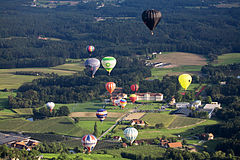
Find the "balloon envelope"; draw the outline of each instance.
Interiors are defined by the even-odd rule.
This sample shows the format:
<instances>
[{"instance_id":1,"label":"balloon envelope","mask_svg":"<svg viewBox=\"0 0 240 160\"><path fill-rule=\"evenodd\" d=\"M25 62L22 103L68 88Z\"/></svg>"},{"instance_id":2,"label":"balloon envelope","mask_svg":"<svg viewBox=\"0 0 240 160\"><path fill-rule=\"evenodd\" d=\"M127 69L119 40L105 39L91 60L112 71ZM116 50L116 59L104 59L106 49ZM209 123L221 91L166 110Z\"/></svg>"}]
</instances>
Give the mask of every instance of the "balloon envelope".
<instances>
[{"instance_id":1,"label":"balloon envelope","mask_svg":"<svg viewBox=\"0 0 240 160\"><path fill-rule=\"evenodd\" d=\"M127 104L127 100L123 99L120 100L120 105L122 109L125 108L126 104Z\"/></svg>"},{"instance_id":2,"label":"balloon envelope","mask_svg":"<svg viewBox=\"0 0 240 160\"><path fill-rule=\"evenodd\" d=\"M101 61L102 65L106 70L107 71L109 72L109 76L110 74L110 73L115 66L116 64L116 59L113 57L104 57Z\"/></svg>"},{"instance_id":3,"label":"balloon envelope","mask_svg":"<svg viewBox=\"0 0 240 160\"><path fill-rule=\"evenodd\" d=\"M93 51L94 53L95 47L91 45L90 45L86 47L87 51L91 54Z\"/></svg>"},{"instance_id":4,"label":"balloon envelope","mask_svg":"<svg viewBox=\"0 0 240 160\"><path fill-rule=\"evenodd\" d=\"M107 110L103 109L98 109L96 113L97 119L98 117L101 122L104 121L107 116Z\"/></svg>"},{"instance_id":5,"label":"balloon envelope","mask_svg":"<svg viewBox=\"0 0 240 160\"><path fill-rule=\"evenodd\" d=\"M136 129L132 127L128 127L130 128L126 128L124 131L124 135L127 140L130 141L131 145L132 143L136 138L138 136L138 132L137 129Z\"/></svg>"},{"instance_id":6,"label":"balloon envelope","mask_svg":"<svg viewBox=\"0 0 240 160\"><path fill-rule=\"evenodd\" d=\"M108 84L107 82L105 86L107 90L110 94L115 90L116 87L116 84L113 82L108 82Z\"/></svg>"},{"instance_id":7,"label":"balloon envelope","mask_svg":"<svg viewBox=\"0 0 240 160\"><path fill-rule=\"evenodd\" d=\"M51 112L55 106L56 105L52 102L48 102L46 105L48 109L49 108Z\"/></svg>"},{"instance_id":8,"label":"balloon envelope","mask_svg":"<svg viewBox=\"0 0 240 160\"><path fill-rule=\"evenodd\" d=\"M142 14L142 19L145 24L150 30L152 33L153 35L153 31L160 21L162 16L160 11L158 11L153 9L151 10L145 10Z\"/></svg>"},{"instance_id":9,"label":"balloon envelope","mask_svg":"<svg viewBox=\"0 0 240 160\"><path fill-rule=\"evenodd\" d=\"M137 95L135 94L131 94L129 97L133 104L134 102L135 104L135 102L137 99Z\"/></svg>"},{"instance_id":10,"label":"balloon envelope","mask_svg":"<svg viewBox=\"0 0 240 160\"><path fill-rule=\"evenodd\" d=\"M132 84L134 85L130 85L132 86L130 87L133 92L137 92L139 88L139 85L137 84Z\"/></svg>"},{"instance_id":11,"label":"balloon envelope","mask_svg":"<svg viewBox=\"0 0 240 160\"><path fill-rule=\"evenodd\" d=\"M183 89L184 88L186 91L187 89L191 83L192 81L192 77L188 74L183 74L178 77L179 82Z\"/></svg>"},{"instance_id":12,"label":"balloon envelope","mask_svg":"<svg viewBox=\"0 0 240 160\"><path fill-rule=\"evenodd\" d=\"M97 138L93 135L85 135L82 139L81 141L83 146L86 148L87 148L88 152L91 152L97 143Z\"/></svg>"},{"instance_id":13,"label":"balloon envelope","mask_svg":"<svg viewBox=\"0 0 240 160\"><path fill-rule=\"evenodd\" d=\"M92 76L94 79L94 76L97 70L99 69L100 65L100 61L98 59L94 58L90 58L85 61L85 66L86 68L90 68L92 72Z\"/></svg>"}]
</instances>

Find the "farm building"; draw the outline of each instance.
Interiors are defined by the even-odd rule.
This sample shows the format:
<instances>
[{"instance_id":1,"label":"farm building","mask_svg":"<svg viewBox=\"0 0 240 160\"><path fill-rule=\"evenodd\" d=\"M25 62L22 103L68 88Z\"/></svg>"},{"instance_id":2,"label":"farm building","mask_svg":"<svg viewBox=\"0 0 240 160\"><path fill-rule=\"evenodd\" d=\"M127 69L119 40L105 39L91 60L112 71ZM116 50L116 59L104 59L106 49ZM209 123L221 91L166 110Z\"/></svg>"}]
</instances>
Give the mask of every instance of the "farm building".
<instances>
[{"instance_id":1,"label":"farm building","mask_svg":"<svg viewBox=\"0 0 240 160\"><path fill-rule=\"evenodd\" d=\"M212 114L216 108L219 109L221 109L220 104L217 102L213 102L210 104L206 104L203 108L204 111L208 112L209 116L208 114L209 118L211 118Z\"/></svg>"},{"instance_id":2,"label":"farm building","mask_svg":"<svg viewBox=\"0 0 240 160\"><path fill-rule=\"evenodd\" d=\"M182 148L182 143L180 142L175 142L173 143L168 143L167 146L169 148Z\"/></svg>"},{"instance_id":3,"label":"farm building","mask_svg":"<svg viewBox=\"0 0 240 160\"><path fill-rule=\"evenodd\" d=\"M20 149L32 150L33 147L37 146L40 142L36 140L30 139L30 137L25 137L21 135L8 134L0 133L0 145L5 144L9 146L10 147L12 147Z\"/></svg>"},{"instance_id":4,"label":"farm building","mask_svg":"<svg viewBox=\"0 0 240 160\"><path fill-rule=\"evenodd\" d=\"M176 102L176 107L177 109L182 108L186 108L190 107L190 103L186 102L178 102L177 104Z\"/></svg>"},{"instance_id":5,"label":"farm building","mask_svg":"<svg viewBox=\"0 0 240 160\"><path fill-rule=\"evenodd\" d=\"M113 139L115 141L121 141L122 140L121 136L114 136Z\"/></svg>"},{"instance_id":6,"label":"farm building","mask_svg":"<svg viewBox=\"0 0 240 160\"><path fill-rule=\"evenodd\" d=\"M211 133L202 133L199 137L199 139L204 140L213 140L214 139L214 135Z\"/></svg>"},{"instance_id":7,"label":"farm building","mask_svg":"<svg viewBox=\"0 0 240 160\"><path fill-rule=\"evenodd\" d=\"M142 120L136 119L132 119L134 120L130 120L132 121L130 122L133 127L133 125L137 125L144 126L145 124L146 123Z\"/></svg>"},{"instance_id":8,"label":"farm building","mask_svg":"<svg viewBox=\"0 0 240 160\"><path fill-rule=\"evenodd\" d=\"M163 99L163 94L161 93L153 93L147 92L149 93L136 93L137 97L137 101L141 100L150 101L162 101Z\"/></svg>"},{"instance_id":9,"label":"farm building","mask_svg":"<svg viewBox=\"0 0 240 160\"><path fill-rule=\"evenodd\" d=\"M195 107L196 109L200 107L201 105L201 101L199 100L197 100L191 103L191 107Z\"/></svg>"},{"instance_id":10,"label":"farm building","mask_svg":"<svg viewBox=\"0 0 240 160\"><path fill-rule=\"evenodd\" d=\"M167 145L169 142L169 141L164 139L160 139L160 144L159 145L163 147L167 147Z\"/></svg>"}]
</instances>

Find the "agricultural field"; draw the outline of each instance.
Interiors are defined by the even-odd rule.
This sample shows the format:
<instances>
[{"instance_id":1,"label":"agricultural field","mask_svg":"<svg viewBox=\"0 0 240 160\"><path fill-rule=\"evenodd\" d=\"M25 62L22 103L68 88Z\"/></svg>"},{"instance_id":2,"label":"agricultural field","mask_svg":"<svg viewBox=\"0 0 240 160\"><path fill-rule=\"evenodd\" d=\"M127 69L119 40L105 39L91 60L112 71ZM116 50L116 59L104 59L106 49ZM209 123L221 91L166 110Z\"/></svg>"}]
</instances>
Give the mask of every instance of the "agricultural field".
<instances>
[{"instance_id":1,"label":"agricultural field","mask_svg":"<svg viewBox=\"0 0 240 160\"><path fill-rule=\"evenodd\" d=\"M35 79L39 78L43 78L40 76L22 75L16 75L14 74L18 71L31 71L36 72L51 73L55 73L59 75L71 75L79 71L81 71L84 69L82 63L69 63L71 64L58 65L60 66L45 68L24 68L6 69L0 69L0 89L16 89L20 87L23 83L30 82Z\"/></svg>"},{"instance_id":2,"label":"agricultural field","mask_svg":"<svg viewBox=\"0 0 240 160\"><path fill-rule=\"evenodd\" d=\"M92 117L96 118L96 113L94 112L73 112L68 116L71 117L79 117L90 118L94 118ZM107 118L117 118L123 115L122 113L109 112L107 115Z\"/></svg>"},{"instance_id":3,"label":"agricultural field","mask_svg":"<svg viewBox=\"0 0 240 160\"><path fill-rule=\"evenodd\" d=\"M0 109L3 108L8 108L8 96L12 95L13 96L17 95L16 94L15 92L0 92Z\"/></svg>"},{"instance_id":4,"label":"agricultural field","mask_svg":"<svg viewBox=\"0 0 240 160\"><path fill-rule=\"evenodd\" d=\"M176 116L176 117L168 127L169 129L180 128L193 125L200 123L205 121L205 120L197 118L193 118L182 116Z\"/></svg>"},{"instance_id":5,"label":"agricultural field","mask_svg":"<svg viewBox=\"0 0 240 160\"><path fill-rule=\"evenodd\" d=\"M149 62L155 63L156 62L171 63L171 65L169 65L163 68L154 68L150 71L152 71L152 77L149 78L151 79L156 79L156 78L161 80L163 76L168 75L179 75L183 73L195 74L199 74L202 66L207 65L207 59L199 55L190 53L178 52L164 52L160 55L157 55L157 57Z\"/></svg>"},{"instance_id":6,"label":"agricultural field","mask_svg":"<svg viewBox=\"0 0 240 160\"><path fill-rule=\"evenodd\" d=\"M217 61L216 59L213 63L213 65L217 66L220 65L224 65L236 63L240 63L240 53L227 53L229 54L225 54L218 56Z\"/></svg>"},{"instance_id":7,"label":"agricultural field","mask_svg":"<svg viewBox=\"0 0 240 160\"><path fill-rule=\"evenodd\" d=\"M33 109L31 108L21 108L19 109L13 109L13 111L14 111L19 115L25 116L28 115L30 116L33 115Z\"/></svg>"},{"instance_id":8,"label":"agricultural field","mask_svg":"<svg viewBox=\"0 0 240 160\"><path fill-rule=\"evenodd\" d=\"M161 113L146 113L144 117L141 119L145 121L150 125L153 126L155 126L155 124L163 123L165 127L168 127L174 120L175 118L176 120L176 115L169 115L167 112L167 114L163 112Z\"/></svg>"}]
</instances>

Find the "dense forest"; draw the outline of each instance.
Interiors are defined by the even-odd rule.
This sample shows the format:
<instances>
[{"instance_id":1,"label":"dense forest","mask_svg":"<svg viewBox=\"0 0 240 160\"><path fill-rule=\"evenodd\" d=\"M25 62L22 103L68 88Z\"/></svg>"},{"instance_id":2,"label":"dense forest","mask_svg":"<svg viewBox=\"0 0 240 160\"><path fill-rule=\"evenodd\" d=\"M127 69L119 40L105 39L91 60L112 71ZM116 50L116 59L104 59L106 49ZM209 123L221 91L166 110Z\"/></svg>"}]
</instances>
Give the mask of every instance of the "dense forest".
<instances>
[{"instance_id":1,"label":"dense forest","mask_svg":"<svg viewBox=\"0 0 240 160\"><path fill-rule=\"evenodd\" d=\"M213 1L189 0L184 0L180 2L178 0L160 1L154 0L150 1L142 0L137 0L113 1L106 3L104 7L96 9L100 1L88 1L88 3L80 3L75 6L62 6L55 8L45 8L31 7L32 1L14 0L0 0L1 5L0 8L0 68L31 67L44 67L53 66L64 63L66 58L86 58L88 55L85 49L87 45L92 44L97 48L94 56L102 57L108 55L117 56L115 55L128 56L143 55L150 52L157 51L181 51L202 54L214 58L219 54L240 51L239 42L240 44L240 12L239 8L235 7L230 8L217 6L223 2L218 0ZM162 20L155 30L154 36L151 35L148 29L143 23L141 19L141 14L144 10L149 8L153 8L162 11ZM233 0L224 1L225 4L237 2ZM47 37L47 40L39 39L38 36ZM103 20L97 21L100 16Z\"/></svg>"}]
</instances>

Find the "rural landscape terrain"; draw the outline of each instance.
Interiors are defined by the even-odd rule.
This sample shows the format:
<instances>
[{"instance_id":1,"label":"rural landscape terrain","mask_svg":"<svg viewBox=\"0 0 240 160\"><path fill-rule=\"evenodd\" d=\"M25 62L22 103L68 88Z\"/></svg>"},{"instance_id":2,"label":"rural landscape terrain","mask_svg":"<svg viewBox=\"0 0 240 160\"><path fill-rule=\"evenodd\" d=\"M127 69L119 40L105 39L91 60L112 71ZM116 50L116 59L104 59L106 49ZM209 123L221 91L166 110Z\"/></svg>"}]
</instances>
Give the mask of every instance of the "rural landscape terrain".
<instances>
[{"instance_id":1,"label":"rural landscape terrain","mask_svg":"<svg viewBox=\"0 0 240 160\"><path fill-rule=\"evenodd\" d=\"M0 128L0 159L6 160L10 159L79 160L129 159L144 160L192 159L213 160L224 159L229 160L240 159L239 149L240 145L240 46L240 4L237 0L219 1L184 0L180 2L176 0L163 1L129 0L91 0L57 1L39 0L28 1L18 0L0 0ZM162 15L161 20L154 30L149 30L142 21L142 11L153 8L160 11ZM112 58L117 61L110 70L103 62L105 57ZM191 77L186 86L180 79L181 74ZM100 63L92 67L92 58ZM93 50L89 51L89 46L94 46Z\"/></svg>"}]
</instances>

